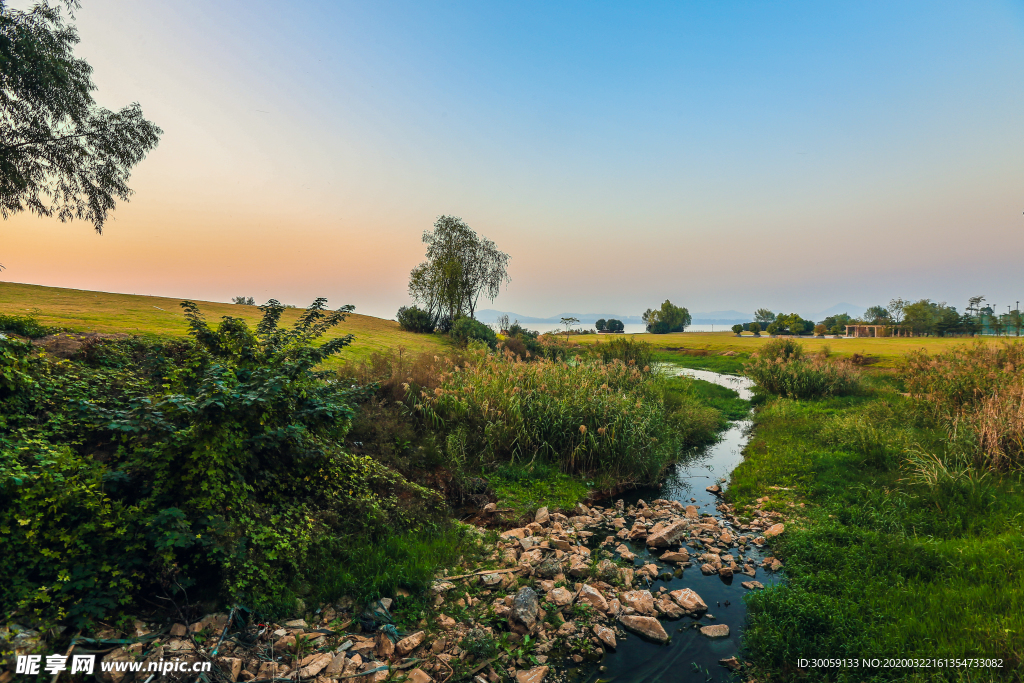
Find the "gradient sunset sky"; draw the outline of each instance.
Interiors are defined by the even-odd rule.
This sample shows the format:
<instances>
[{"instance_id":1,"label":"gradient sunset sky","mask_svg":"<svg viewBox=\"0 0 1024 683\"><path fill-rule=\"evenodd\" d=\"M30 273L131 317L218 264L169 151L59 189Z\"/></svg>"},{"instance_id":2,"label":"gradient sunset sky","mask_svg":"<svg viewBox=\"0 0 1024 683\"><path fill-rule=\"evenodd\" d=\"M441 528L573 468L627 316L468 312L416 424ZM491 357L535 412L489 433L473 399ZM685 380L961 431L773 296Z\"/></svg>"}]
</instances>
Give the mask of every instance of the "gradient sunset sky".
<instances>
[{"instance_id":1,"label":"gradient sunset sky","mask_svg":"<svg viewBox=\"0 0 1024 683\"><path fill-rule=\"evenodd\" d=\"M421 235L440 214L456 214L511 255L511 284L490 307L544 316L566 311L637 314L667 298L694 311L770 309L811 313L842 301L868 306L898 296L948 301L962 310L969 295L984 294L1003 309L1024 296L1024 5L1020 2L504 2L194 2L84 0L76 20L82 39L78 52L94 66L98 103L114 109L136 100L166 134L132 176L133 201L119 206L100 237L87 225L19 215L0 226L0 280L225 301L238 293L303 305L317 296L389 319L406 302L407 272L423 258Z\"/></svg>"}]
</instances>

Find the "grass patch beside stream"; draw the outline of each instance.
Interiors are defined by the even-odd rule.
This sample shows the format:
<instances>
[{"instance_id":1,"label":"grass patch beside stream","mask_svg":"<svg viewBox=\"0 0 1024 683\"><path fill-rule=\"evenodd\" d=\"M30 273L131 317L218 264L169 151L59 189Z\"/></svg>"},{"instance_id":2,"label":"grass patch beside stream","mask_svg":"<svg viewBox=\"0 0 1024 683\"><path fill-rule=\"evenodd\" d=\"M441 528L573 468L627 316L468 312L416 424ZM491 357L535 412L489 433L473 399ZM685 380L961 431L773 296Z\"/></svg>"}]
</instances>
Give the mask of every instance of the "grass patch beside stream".
<instances>
[{"instance_id":1,"label":"grass patch beside stream","mask_svg":"<svg viewBox=\"0 0 1024 683\"><path fill-rule=\"evenodd\" d=\"M808 401L773 398L755 414L756 433L732 478L728 496L738 506L752 503L757 496L770 496L773 507L792 515L790 504L804 503L802 523L792 525L772 545L785 564L786 584L747 596L749 622L743 635L749 657L762 675L781 680L879 681L884 680L1020 680L1024 651L1024 485L1020 476L965 470L959 473L929 471L929 459L908 457L910 452L936 453L950 461L945 432L924 417L883 378L874 378L863 395ZM1002 669L889 669L795 669L800 658L942 657L1002 659Z\"/></svg>"}]
</instances>

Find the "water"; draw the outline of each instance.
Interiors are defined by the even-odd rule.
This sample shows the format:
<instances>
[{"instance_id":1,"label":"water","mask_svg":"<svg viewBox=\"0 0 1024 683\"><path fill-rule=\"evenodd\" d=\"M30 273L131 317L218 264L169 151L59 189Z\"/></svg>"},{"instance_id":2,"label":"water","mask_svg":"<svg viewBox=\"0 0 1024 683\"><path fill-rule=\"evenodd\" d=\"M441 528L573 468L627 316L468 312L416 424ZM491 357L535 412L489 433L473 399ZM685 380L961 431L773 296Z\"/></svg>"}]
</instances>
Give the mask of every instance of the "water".
<instances>
[{"instance_id":1,"label":"water","mask_svg":"<svg viewBox=\"0 0 1024 683\"><path fill-rule=\"evenodd\" d=\"M751 544L744 556L755 558L757 565L757 577L739 574L727 584L717 575L704 576L697 565L684 570L681 578L654 582L651 587L653 593L663 584L670 591L687 587L698 593L709 607L708 614L700 619L685 618L675 621L661 620L672 639L668 645L659 645L647 642L634 634L620 641L618 650L605 656L601 663L606 670L580 671L580 678L588 683L652 683L678 681L697 682L735 680L729 670L719 664L719 660L738 655L746 611L743 595L750 592L741 586L742 581L756 580L767 586L779 581L780 577L759 567L761 559L770 554L770 550L761 551ZM721 440L675 466L668 474L661 487L636 490L622 497L628 505L641 498L649 502L657 498L680 501L685 505L696 505L701 511L718 515L715 506L719 499L704 489L716 482L724 488L730 473L742 461L742 450L749 439L751 421L734 421L723 434ZM684 369L680 373L734 389L745 399L751 398L751 382L746 378L723 375L709 371ZM692 626L722 623L729 625L730 635L726 638L709 639ZM651 562L661 564L645 545L626 543L637 556L636 567Z\"/></svg>"}]
</instances>

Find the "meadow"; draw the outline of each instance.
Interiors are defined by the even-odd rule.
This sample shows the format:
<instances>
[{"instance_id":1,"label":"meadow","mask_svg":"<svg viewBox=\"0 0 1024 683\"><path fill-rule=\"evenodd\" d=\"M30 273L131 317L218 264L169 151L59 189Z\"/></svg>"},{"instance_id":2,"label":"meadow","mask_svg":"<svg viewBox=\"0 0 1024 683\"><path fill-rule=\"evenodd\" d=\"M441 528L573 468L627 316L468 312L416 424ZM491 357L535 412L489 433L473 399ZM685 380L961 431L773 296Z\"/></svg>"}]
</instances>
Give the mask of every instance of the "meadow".
<instances>
[{"instance_id":1,"label":"meadow","mask_svg":"<svg viewBox=\"0 0 1024 683\"><path fill-rule=\"evenodd\" d=\"M733 332L682 332L684 333L625 335L582 335L570 337L574 342L585 345L607 343L610 338L626 336L642 340L650 345L660 359L681 356L720 355L729 352L742 355L748 355L758 350L771 339L767 334L757 338L747 332L738 338ZM895 368L903 357L914 351L922 350L928 353L938 353L973 340L949 337L875 338L827 338L803 337L798 339L808 354L815 354L827 347L836 358L852 358L855 353L865 357L874 368ZM1002 339L987 337L977 339L989 344L998 344Z\"/></svg>"},{"instance_id":2,"label":"meadow","mask_svg":"<svg viewBox=\"0 0 1024 683\"><path fill-rule=\"evenodd\" d=\"M24 284L0 282L0 314L35 317L42 324L83 333L118 334L138 335L149 338L179 338L185 336L188 330L180 299L142 295L99 292ZM410 353L443 350L447 343L441 336L416 334L404 331L395 322L353 312L344 323L325 335L324 341L348 334L355 334L355 339L344 355L345 360L362 358L374 352L404 346ZM210 323L218 322L224 315L240 318L252 325L260 319L261 313L257 307L224 303L196 301ZM281 321L287 325L297 320L307 302L300 302L300 308L284 310ZM339 364L335 358L329 364ZM344 302L331 302L336 305Z\"/></svg>"}]
</instances>

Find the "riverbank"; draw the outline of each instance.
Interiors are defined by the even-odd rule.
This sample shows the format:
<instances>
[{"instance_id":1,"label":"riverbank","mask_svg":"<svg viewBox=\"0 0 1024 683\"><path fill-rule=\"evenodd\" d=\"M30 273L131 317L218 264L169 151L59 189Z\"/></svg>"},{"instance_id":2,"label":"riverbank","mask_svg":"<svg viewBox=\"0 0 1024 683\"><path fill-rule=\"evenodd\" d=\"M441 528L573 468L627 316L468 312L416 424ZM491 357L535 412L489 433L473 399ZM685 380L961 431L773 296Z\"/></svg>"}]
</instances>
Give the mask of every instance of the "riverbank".
<instances>
[{"instance_id":1,"label":"riverbank","mask_svg":"<svg viewBox=\"0 0 1024 683\"><path fill-rule=\"evenodd\" d=\"M952 449L941 426L924 418L894 379L876 374L860 396L799 401L771 397L755 410L753 438L731 480L727 498L741 511L761 501L765 509L801 512L776 547L786 565L787 582L748 598L749 620L744 632L746 650L758 680L859 681L918 680L1020 681L1024 657L1024 496L1020 475L977 471L968 466L955 469L942 456ZM922 666L828 668L798 663L822 658L849 659L919 658ZM945 667L930 662L935 658L976 659L984 663Z\"/></svg>"}]
</instances>

